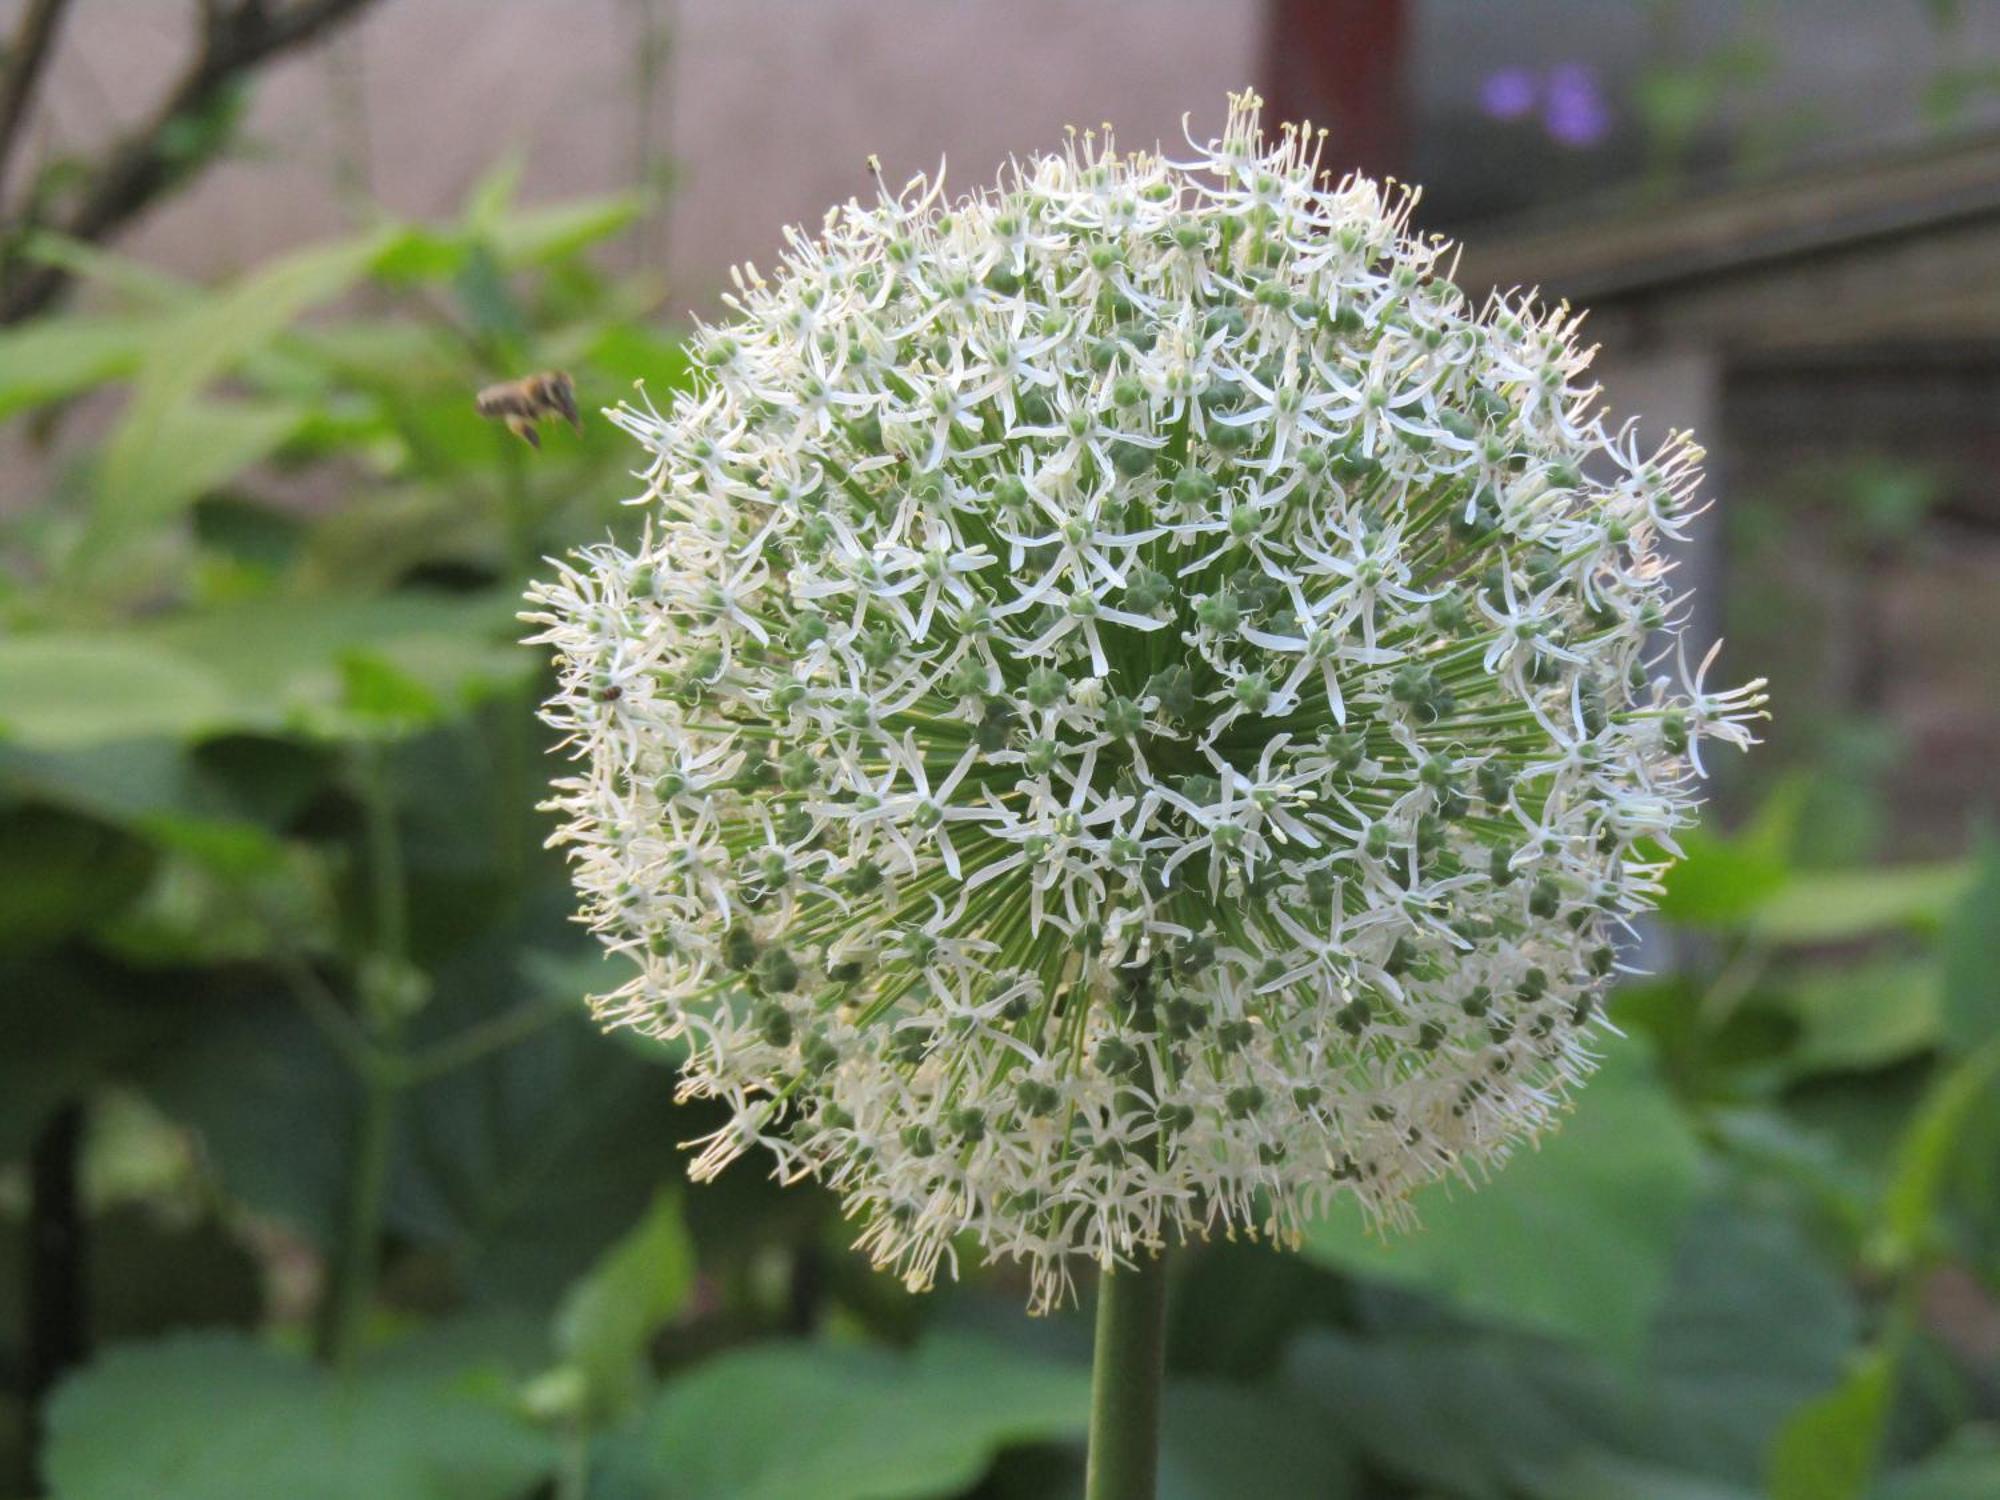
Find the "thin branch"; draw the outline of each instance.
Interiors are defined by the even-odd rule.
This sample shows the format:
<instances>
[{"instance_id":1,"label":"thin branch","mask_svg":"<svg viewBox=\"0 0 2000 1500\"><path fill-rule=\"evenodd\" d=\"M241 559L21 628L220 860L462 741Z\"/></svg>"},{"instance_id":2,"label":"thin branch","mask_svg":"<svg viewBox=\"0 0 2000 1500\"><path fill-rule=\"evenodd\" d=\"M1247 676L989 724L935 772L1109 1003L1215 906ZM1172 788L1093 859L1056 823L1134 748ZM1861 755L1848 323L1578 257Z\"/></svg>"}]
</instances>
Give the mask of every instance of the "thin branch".
<instances>
[{"instance_id":1,"label":"thin branch","mask_svg":"<svg viewBox=\"0 0 2000 1500\"><path fill-rule=\"evenodd\" d=\"M0 65L0 189L4 188L7 167L50 52L68 0L30 0Z\"/></svg>"},{"instance_id":2,"label":"thin branch","mask_svg":"<svg viewBox=\"0 0 2000 1500\"><path fill-rule=\"evenodd\" d=\"M195 57L145 124L112 147L67 218L51 227L70 238L95 243L110 237L173 186L179 165L172 148L175 124L219 108L231 86L269 59L307 43L350 18L375 0L304 0L278 11L268 10L262 0L243 0L228 8L213 0L203 8L202 37ZM0 290L0 325L18 322L46 307L68 284L71 274L60 266L36 265L20 269Z\"/></svg>"},{"instance_id":3,"label":"thin branch","mask_svg":"<svg viewBox=\"0 0 2000 1500\"><path fill-rule=\"evenodd\" d=\"M271 957L287 987L304 1012L357 1075L370 1080L381 1076L390 1067L379 1048L308 961L288 946L284 937L273 929L277 944Z\"/></svg>"},{"instance_id":4,"label":"thin branch","mask_svg":"<svg viewBox=\"0 0 2000 1500\"><path fill-rule=\"evenodd\" d=\"M541 999L522 1003L512 1009L472 1025L408 1058L402 1076L407 1083L419 1083L454 1072L496 1051L522 1043L573 1011L570 1002Z\"/></svg>"}]
</instances>

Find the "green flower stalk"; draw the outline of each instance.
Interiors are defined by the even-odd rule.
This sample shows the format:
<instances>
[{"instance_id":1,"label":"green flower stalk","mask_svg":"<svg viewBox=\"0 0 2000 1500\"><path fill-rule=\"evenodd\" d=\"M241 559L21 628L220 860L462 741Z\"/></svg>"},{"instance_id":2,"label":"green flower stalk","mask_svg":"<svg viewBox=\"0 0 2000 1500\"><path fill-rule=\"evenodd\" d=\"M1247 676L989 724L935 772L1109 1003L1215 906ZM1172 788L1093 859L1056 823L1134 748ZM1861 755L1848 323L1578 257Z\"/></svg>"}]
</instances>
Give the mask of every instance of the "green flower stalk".
<instances>
[{"instance_id":1,"label":"green flower stalk","mask_svg":"<svg viewBox=\"0 0 2000 1500\"><path fill-rule=\"evenodd\" d=\"M831 211L817 235L794 230L775 276L740 269L731 322L694 338L700 380L663 415L644 403L612 414L651 454L638 545L589 547L532 595L532 618L561 668L547 713L576 759L553 799L589 923L636 971L599 1014L687 1047L684 1092L728 1102L731 1122L700 1144L698 1177L761 1145L785 1177L818 1177L840 1193L870 1256L921 1289L966 1246L1027 1263L1038 1306L1064 1299L1081 1262L1140 1275L1159 1249L1189 1237L1243 1229L1288 1242L1342 1194L1395 1221L1414 1187L1450 1175L1474 1182L1554 1118L1591 1062L1604 988L1695 804L1704 741L1749 745L1762 683L1717 692L1679 656L1679 605L1661 549L1691 518L1701 451L1679 433L1651 452L1602 411L1571 312L1508 295L1475 306L1450 279L1451 247L1408 228L1411 195L1356 176L1329 182L1310 131L1260 132L1255 97L1238 97L1221 136L1176 161L1089 134L1011 167L994 189L950 203L928 178Z\"/></svg>"}]
</instances>

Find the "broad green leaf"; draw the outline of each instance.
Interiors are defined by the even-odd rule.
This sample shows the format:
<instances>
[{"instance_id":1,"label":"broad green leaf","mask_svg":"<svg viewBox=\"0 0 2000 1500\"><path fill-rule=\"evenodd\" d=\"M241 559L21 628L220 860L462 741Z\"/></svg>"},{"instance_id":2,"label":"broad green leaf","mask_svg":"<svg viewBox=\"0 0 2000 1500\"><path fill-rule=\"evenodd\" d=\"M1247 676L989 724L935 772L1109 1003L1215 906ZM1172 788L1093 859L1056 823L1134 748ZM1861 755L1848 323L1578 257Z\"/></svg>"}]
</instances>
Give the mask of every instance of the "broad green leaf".
<instances>
[{"instance_id":1,"label":"broad green leaf","mask_svg":"<svg viewBox=\"0 0 2000 1500\"><path fill-rule=\"evenodd\" d=\"M375 259L370 271L378 278L389 283L447 282L463 264L467 246L466 238L456 232L435 230L422 226L403 227Z\"/></svg>"},{"instance_id":2,"label":"broad green leaf","mask_svg":"<svg viewBox=\"0 0 2000 1500\"><path fill-rule=\"evenodd\" d=\"M146 309L166 309L188 305L202 295L198 287L133 258L113 252L104 247L48 230L32 231L19 245L20 258L64 270L80 280L90 282L114 292L131 303Z\"/></svg>"},{"instance_id":3,"label":"broad green leaf","mask_svg":"<svg viewBox=\"0 0 2000 1500\"><path fill-rule=\"evenodd\" d=\"M482 232L488 230L502 218L516 201L526 162L525 153L517 146L504 151L472 186L467 195L461 215L469 228Z\"/></svg>"},{"instance_id":4,"label":"broad green leaf","mask_svg":"<svg viewBox=\"0 0 2000 1500\"><path fill-rule=\"evenodd\" d=\"M511 597L407 593L377 597L263 601L176 616L125 629L21 636L0 641L0 738L34 749L72 749L126 739L193 738L227 729L343 734L351 729L357 670L380 690L391 674L406 707L414 694L459 710L535 670L534 655L514 645L516 603Z\"/></svg>"},{"instance_id":5,"label":"broad green leaf","mask_svg":"<svg viewBox=\"0 0 2000 1500\"><path fill-rule=\"evenodd\" d=\"M564 1360L582 1372L590 1405L600 1416L620 1412L637 1392L643 1379L643 1354L655 1331L683 1311L694 1288L697 1255L675 1194L659 1195L637 1226L612 1246L565 1298L556 1320L556 1345Z\"/></svg>"},{"instance_id":6,"label":"broad green leaf","mask_svg":"<svg viewBox=\"0 0 2000 1500\"><path fill-rule=\"evenodd\" d=\"M1977 1052L1952 1066L1931 1084L1898 1142L1891 1178L1883 1200L1880 1230L1871 1254L1888 1269L1903 1269L1928 1247L1935 1233L1939 1194L1969 1121L2000 1078L2000 1037L1996 1037Z\"/></svg>"},{"instance_id":7,"label":"broad green leaf","mask_svg":"<svg viewBox=\"0 0 2000 1500\"><path fill-rule=\"evenodd\" d=\"M414 688L450 708L463 708L505 684L520 680L535 668L532 655L513 645L515 601L500 596L404 593L376 597L262 601L177 617L152 627L148 636L209 668L227 687L232 720L243 728L343 734L349 727L354 662L361 659L393 673L406 694Z\"/></svg>"},{"instance_id":8,"label":"broad green leaf","mask_svg":"<svg viewBox=\"0 0 2000 1500\"><path fill-rule=\"evenodd\" d=\"M8 1042L0 1051L0 1162L22 1158L52 1110L68 1101L90 1095L129 1057L161 1041L172 1030L168 1006L133 1002L125 995L107 994L78 963L64 956L36 956L25 959L0 957L0 1023ZM18 878L9 871L8 884Z\"/></svg>"},{"instance_id":9,"label":"broad green leaf","mask_svg":"<svg viewBox=\"0 0 2000 1500\"><path fill-rule=\"evenodd\" d=\"M1242 1386L1221 1381L1197 1380L1170 1382L1163 1411L1159 1485L1159 1500L1237 1500L1243 1496L1311 1497L1315 1500L1342 1500L1356 1494L1353 1462L1338 1426L1321 1420L1317 1411L1295 1393L1264 1386Z\"/></svg>"},{"instance_id":10,"label":"broad green leaf","mask_svg":"<svg viewBox=\"0 0 2000 1500\"><path fill-rule=\"evenodd\" d=\"M510 269L549 264L564 259L597 242L617 234L634 221L648 204L644 194L625 193L599 198L553 205L546 208L515 212L494 222L487 236L501 264Z\"/></svg>"},{"instance_id":11,"label":"broad green leaf","mask_svg":"<svg viewBox=\"0 0 2000 1500\"><path fill-rule=\"evenodd\" d=\"M142 890L153 865L153 852L126 832L60 809L30 806L0 809L0 953L26 951L90 932L121 911Z\"/></svg>"},{"instance_id":12,"label":"broad green leaf","mask_svg":"<svg viewBox=\"0 0 2000 1500\"><path fill-rule=\"evenodd\" d=\"M220 291L202 297L162 320L147 348L136 379L133 401L108 441L100 482L99 513L114 525L130 511L157 517L171 510L160 491L170 485L184 501L202 489L177 481L177 466L196 455L186 437L187 420L180 414L202 389L274 339L306 311L345 292L392 242L390 233L380 232L296 252Z\"/></svg>"},{"instance_id":13,"label":"broad green leaf","mask_svg":"<svg viewBox=\"0 0 2000 1500\"><path fill-rule=\"evenodd\" d=\"M1769 1443L1791 1414L1841 1379L1859 1317L1842 1283L1790 1226L1710 1199L1686 1219L1675 1248L1673 1274L1637 1370L1612 1367L1577 1350L1504 1330L1468 1326L1424 1306L1364 1303L1358 1320L1370 1335L1306 1333L1295 1340L1286 1385L1324 1408L1329 1422L1381 1468L1431 1493L1485 1500L1746 1500L1759 1491Z\"/></svg>"},{"instance_id":14,"label":"broad green leaf","mask_svg":"<svg viewBox=\"0 0 2000 1500\"><path fill-rule=\"evenodd\" d=\"M1786 988L1784 1004L1801 1025L1797 1043L1783 1061L1789 1071L1799 1074L1885 1066L1932 1049L1939 1040L1942 1021L1939 976L1934 961L1890 956L1808 970L1795 976Z\"/></svg>"},{"instance_id":15,"label":"broad green leaf","mask_svg":"<svg viewBox=\"0 0 2000 1500\"><path fill-rule=\"evenodd\" d=\"M527 316L506 275L504 268L484 241L474 242L452 284L458 307L479 343L507 367L517 368L530 357L530 333Z\"/></svg>"},{"instance_id":16,"label":"broad green leaf","mask_svg":"<svg viewBox=\"0 0 2000 1500\"><path fill-rule=\"evenodd\" d=\"M70 315L40 319L0 331L0 419L37 405L71 396L136 370L155 323L147 317Z\"/></svg>"},{"instance_id":17,"label":"broad green leaf","mask_svg":"<svg viewBox=\"0 0 2000 1500\"><path fill-rule=\"evenodd\" d=\"M121 740L191 736L223 725L230 717L230 690L220 674L172 646L129 632L28 634L0 640L0 738L32 749L59 750Z\"/></svg>"},{"instance_id":18,"label":"broad green leaf","mask_svg":"<svg viewBox=\"0 0 2000 1500\"><path fill-rule=\"evenodd\" d=\"M1876 1350L1863 1359L1839 1387L1807 1405L1786 1424L1773 1445L1768 1483L1771 1500L1864 1500L1874 1471L1892 1392L1893 1363L1884 1351Z\"/></svg>"},{"instance_id":19,"label":"broad green leaf","mask_svg":"<svg viewBox=\"0 0 2000 1500\"><path fill-rule=\"evenodd\" d=\"M618 323L606 328L590 345L584 357L591 367L617 384L608 394L623 399L633 383L642 382L661 404L671 393L687 384L692 367L683 340L659 333L640 324Z\"/></svg>"},{"instance_id":20,"label":"broad green leaf","mask_svg":"<svg viewBox=\"0 0 2000 1500\"><path fill-rule=\"evenodd\" d=\"M224 400L190 396L161 410L148 425L143 454L122 462L114 444L99 474L98 511L92 527L91 549L109 549L148 522L175 514L195 500L270 456L302 426L310 413L304 407L285 402Z\"/></svg>"},{"instance_id":21,"label":"broad green leaf","mask_svg":"<svg viewBox=\"0 0 2000 1500\"><path fill-rule=\"evenodd\" d=\"M351 239L310 246L274 261L186 307L160 329L140 373L137 409L131 416L141 424L153 403L169 403L221 376L274 339L306 312L344 293L370 271L375 261L395 244L396 231L378 229Z\"/></svg>"},{"instance_id":22,"label":"broad green leaf","mask_svg":"<svg viewBox=\"0 0 2000 1500\"><path fill-rule=\"evenodd\" d=\"M1785 1218L1710 1200L1690 1217L1677 1244L1673 1277L1658 1313L1636 1391L1647 1420L1640 1456L1716 1479L1752 1485L1761 1479L1772 1437L1800 1407L1837 1383L1849 1365L1861 1317L1839 1268L1826 1264L1810 1242Z\"/></svg>"},{"instance_id":23,"label":"broad green leaf","mask_svg":"<svg viewBox=\"0 0 2000 1500\"><path fill-rule=\"evenodd\" d=\"M1772 942L1802 944L1838 942L1896 929L1934 930L1945 918L1970 884L1971 872L1963 862L1799 874L1757 909L1750 923L1753 934Z\"/></svg>"},{"instance_id":24,"label":"broad green leaf","mask_svg":"<svg viewBox=\"0 0 2000 1500\"><path fill-rule=\"evenodd\" d=\"M1560 1336L1627 1362L1636 1355L1666 1287L1676 1235L1695 1195L1699 1170L1698 1147L1642 1048L1630 1040L1609 1042L1603 1067L1578 1095L1573 1112L1535 1148L1522 1148L1477 1192L1456 1184L1424 1190L1414 1201L1421 1227L1382 1235L1369 1230L1357 1209L1345 1203L1308 1233L1305 1253L1325 1263L1389 1278L1449 1298L1469 1313Z\"/></svg>"},{"instance_id":25,"label":"broad green leaf","mask_svg":"<svg viewBox=\"0 0 2000 1500\"><path fill-rule=\"evenodd\" d=\"M1785 888L1792 875L1789 856L1809 785L1801 780L1790 780L1770 796L1753 821L1733 838L1725 839L1698 827L1680 837L1685 856L1666 874L1659 910L1669 920L1697 926L1737 927L1747 923Z\"/></svg>"},{"instance_id":26,"label":"broad green leaf","mask_svg":"<svg viewBox=\"0 0 2000 1500\"><path fill-rule=\"evenodd\" d=\"M10 797L69 808L113 824L135 826L152 815L193 812L198 807L195 781L183 746L172 737L120 738L73 747L37 748L20 739L9 741L0 715L0 792ZM4 677L8 643L0 642L0 677Z\"/></svg>"},{"instance_id":27,"label":"broad green leaf","mask_svg":"<svg viewBox=\"0 0 2000 1500\"><path fill-rule=\"evenodd\" d=\"M307 537L298 579L307 588L363 593L388 587L418 564L449 560L496 572L506 568L505 541L488 509L469 504L463 492L427 485L404 485L393 489L356 494L336 513L323 518Z\"/></svg>"},{"instance_id":28,"label":"broad green leaf","mask_svg":"<svg viewBox=\"0 0 2000 1500\"><path fill-rule=\"evenodd\" d=\"M510 971L518 934L493 932L494 955L475 954L435 971L438 995L423 1017L425 1043L442 1043L466 1028L525 1007L547 1022L471 1065L429 1080L406 1099L389 1211L398 1231L444 1253L468 1293L492 1305L553 1304L684 1168L674 1143L690 1135L691 1119L674 1105L672 1079L662 1068L602 1038L580 1006L550 1005L546 992Z\"/></svg>"},{"instance_id":29,"label":"broad green leaf","mask_svg":"<svg viewBox=\"0 0 2000 1500\"><path fill-rule=\"evenodd\" d=\"M912 1354L822 1345L769 1345L720 1356L667 1384L606 1459L613 1493L671 1500L920 1500L957 1494L977 1481L997 1451L1014 1443L1069 1441L1083 1434L1088 1406L1088 1374L1082 1367L1054 1364L965 1338L935 1337Z\"/></svg>"},{"instance_id":30,"label":"broad green leaf","mask_svg":"<svg viewBox=\"0 0 2000 1500\"><path fill-rule=\"evenodd\" d=\"M1976 863L1976 875L1951 918L1943 942L1943 1019L1946 1040L1957 1051L1965 1054L2000 1040L2000 838L1989 835L1983 839Z\"/></svg>"},{"instance_id":31,"label":"broad green leaf","mask_svg":"<svg viewBox=\"0 0 2000 1500\"><path fill-rule=\"evenodd\" d=\"M1322 1421L1350 1440L1373 1466L1416 1485L1466 1500L1513 1500L1518 1494L1544 1494L1548 1477L1629 1446L1642 1424L1628 1414L1615 1384L1591 1363L1560 1347L1506 1335L1458 1328L1428 1336L1375 1340L1319 1331L1297 1339L1287 1363L1285 1385L1319 1411Z\"/></svg>"},{"instance_id":32,"label":"broad green leaf","mask_svg":"<svg viewBox=\"0 0 2000 1500\"><path fill-rule=\"evenodd\" d=\"M1944 1447L1917 1464L1889 1475L1877 1492L1877 1500L1990 1500L2000 1493L2000 1427L1986 1425L1959 1429Z\"/></svg>"},{"instance_id":33,"label":"broad green leaf","mask_svg":"<svg viewBox=\"0 0 2000 1500\"><path fill-rule=\"evenodd\" d=\"M238 1334L198 1333L110 1349L62 1386L50 1407L46 1465L51 1500L464 1500L491 1500L523 1494L559 1461L554 1440L526 1426L507 1409L503 1393L521 1367L524 1341L517 1327L471 1325L419 1336L363 1361L350 1382Z\"/></svg>"},{"instance_id":34,"label":"broad green leaf","mask_svg":"<svg viewBox=\"0 0 2000 1500\"><path fill-rule=\"evenodd\" d=\"M1661 915L1672 921L1693 926L1735 927L1750 922L1761 908L1783 889L1790 871L1782 854L1745 843L1732 843L1696 830L1680 838L1685 855L1667 874L1659 907Z\"/></svg>"},{"instance_id":35,"label":"broad green leaf","mask_svg":"<svg viewBox=\"0 0 2000 1500\"><path fill-rule=\"evenodd\" d=\"M1656 1465L1593 1452L1566 1460L1556 1471L1538 1475L1534 1500L1766 1500L1759 1491L1726 1482L1667 1470Z\"/></svg>"},{"instance_id":36,"label":"broad green leaf","mask_svg":"<svg viewBox=\"0 0 2000 1500\"><path fill-rule=\"evenodd\" d=\"M193 1132L203 1159L233 1201L279 1221L315 1245L330 1249L336 1242L349 1183L357 1087L349 1067L291 997L268 988L245 991L240 985L226 988L177 1041L134 1060L134 1080L160 1109Z\"/></svg>"},{"instance_id":37,"label":"broad green leaf","mask_svg":"<svg viewBox=\"0 0 2000 1500\"><path fill-rule=\"evenodd\" d=\"M446 708L435 692L371 650L347 650L337 659L342 683L341 712L375 733L394 735L415 731L446 717Z\"/></svg>"}]
</instances>

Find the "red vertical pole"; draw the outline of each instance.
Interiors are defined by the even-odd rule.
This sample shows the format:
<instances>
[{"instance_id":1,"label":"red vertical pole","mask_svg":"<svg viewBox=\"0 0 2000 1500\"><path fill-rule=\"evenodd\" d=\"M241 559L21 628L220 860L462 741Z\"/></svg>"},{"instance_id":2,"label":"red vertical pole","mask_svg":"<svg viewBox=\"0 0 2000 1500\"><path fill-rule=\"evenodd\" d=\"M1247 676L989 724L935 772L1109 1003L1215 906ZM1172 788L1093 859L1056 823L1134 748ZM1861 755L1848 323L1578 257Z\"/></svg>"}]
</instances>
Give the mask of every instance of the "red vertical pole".
<instances>
[{"instance_id":1,"label":"red vertical pole","mask_svg":"<svg viewBox=\"0 0 2000 1500\"><path fill-rule=\"evenodd\" d=\"M1308 119L1330 131L1325 164L1335 175L1357 167L1377 177L1402 172L1407 164L1406 58L1409 30L1406 0L1268 0L1260 90L1267 101L1266 125Z\"/></svg>"}]
</instances>

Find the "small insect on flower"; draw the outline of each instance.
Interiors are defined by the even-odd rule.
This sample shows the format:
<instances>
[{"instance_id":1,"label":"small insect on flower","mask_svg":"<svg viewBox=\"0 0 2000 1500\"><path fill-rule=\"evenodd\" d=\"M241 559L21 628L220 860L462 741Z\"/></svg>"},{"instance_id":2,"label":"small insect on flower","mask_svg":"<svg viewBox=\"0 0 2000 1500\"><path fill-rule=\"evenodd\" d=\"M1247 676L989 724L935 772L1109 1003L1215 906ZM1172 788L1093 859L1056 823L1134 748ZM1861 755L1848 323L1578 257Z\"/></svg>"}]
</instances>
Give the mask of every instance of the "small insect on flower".
<instances>
[{"instance_id":1,"label":"small insect on flower","mask_svg":"<svg viewBox=\"0 0 2000 1500\"><path fill-rule=\"evenodd\" d=\"M574 431L582 433L582 421L571 376L565 371L549 371L487 386L476 393L476 408L482 416L503 420L511 431L539 450L540 438L536 423L545 419L557 418L567 421Z\"/></svg>"},{"instance_id":2,"label":"small insect on flower","mask_svg":"<svg viewBox=\"0 0 2000 1500\"><path fill-rule=\"evenodd\" d=\"M1425 1182L1477 1176L1552 1121L1592 1061L1604 990L1698 799L1702 742L1748 745L1764 695L1674 670L1682 605L1663 549L1693 517L1701 451L1679 432L1650 452L1604 416L1572 311L1511 294L1473 301L1451 280L1451 247L1409 228L1410 193L1320 171L1321 137L1307 128L1266 136L1251 95L1183 162L1086 132L954 204L926 177L832 211L816 236L795 230L776 273L739 272L730 322L692 339L697 380L663 416L645 401L612 415L650 453L642 534L587 548L531 593L528 618L560 669L546 714L575 760L552 797L587 921L636 971L599 1016L681 1044L683 1091L727 1110L694 1166L705 1177L753 1147L839 1191L870 1255L921 1288L969 1237L1030 1266L1039 1305L1064 1297L1078 1261L1125 1262L1170 1239L1246 1226L1289 1241L1340 1195L1387 1219Z\"/></svg>"}]
</instances>

